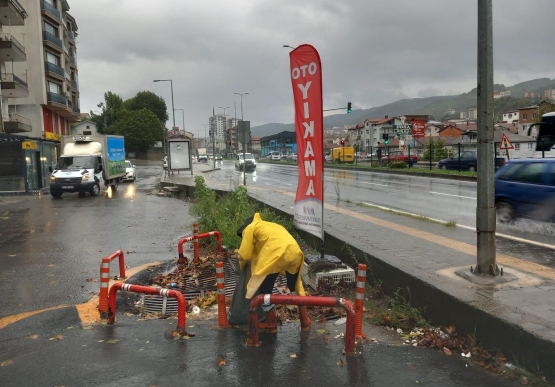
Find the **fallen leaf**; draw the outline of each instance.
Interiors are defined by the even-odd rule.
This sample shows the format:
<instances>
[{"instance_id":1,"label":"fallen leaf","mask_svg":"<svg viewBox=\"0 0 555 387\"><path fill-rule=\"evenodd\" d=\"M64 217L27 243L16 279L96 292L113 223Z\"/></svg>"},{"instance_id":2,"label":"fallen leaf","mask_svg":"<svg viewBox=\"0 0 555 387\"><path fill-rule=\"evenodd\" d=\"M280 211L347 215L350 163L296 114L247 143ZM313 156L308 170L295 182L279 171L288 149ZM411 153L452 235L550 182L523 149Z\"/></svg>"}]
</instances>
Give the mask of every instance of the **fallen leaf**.
<instances>
[{"instance_id":1,"label":"fallen leaf","mask_svg":"<svg viewBox=\"0 0 555 387\"><path fill-rule=\"evenodd\" d=\"M189 328L191 328L195 327L195 325L190 325Z\"/></svg>"},{"instance_id":2,"label":"fallen leaf","mask_svg":"<svg viewBox=\"0 0 555 387\"><path fill-rule=\"evenodd\" d=\"M13 360L7 360L5 361L1 363L0 362L0 367L3 367L11 365L14 363Z\"/></svg>"},{"instance_id":3,"label":"fallen leaf","mask_svg":"<svg viewBox=\"0 0 555 387\"><path fill-rule=\"evenodd\" d=\"M15 257L18 255L13 254L11 255L8 256L10 257Z\"/></svg>"},{"instance_id":4,"label":"fallen leaf","mask_svg":"<svg viewBox=\"0 0 555 387\"><path fill-rule=\"evenodd\" d=\"M446 332L450 335L454 333L456 328L454 325L452 325L445 329Z\"/></svg>"},{"instance_id":5,"label":"fallen leaf","mask_svg":"<svg viewBox=\"0 0 555 387\"><path fill-rule=\"evenodd\" d=\"M104 340L100 340L97 342L101 343L105 341Z\"/></svg>"},{"instance_id":6,"label":"fallen leaf","mask_svg":"<svg viewBox=\"0 0 555 387\"><path fill-rule=\"evenodd\" d=\"M53 337L48 340L61 340L65 337L62 335L57 335Z\"/></svg>"},{"instance_id":7,"label":"fallen leaf","mask_svg":"<svg viewBox=\"0 0 555 387\"><path fill-rule=\"evenodd\" d=\"M445 347L443 349L444 353L448 355L452 355L452 351Z\"/></svg>"},{"instance_id":8,"label":"fallen leaf","mask_svg":"<svg viewBox=\"0 0 555 387\"><path fill-rule=\"evenodd\" d=\"M73 329L73 326L70 326L66 328L67 330L72 329Z\"/></svg>"},{"instance_id":9,"label":"fallen leaf","mask_svg":"<svg viewBox=\"0 0 555 387\"><path fill-rule=\"evenodd\" d=\"M216 364L220 367L226 365L226 364L225 360L221 359L219 359Z\"/></svg>"},{"instance_id":10,"label":"fallen leaf","mask_svg":"<svg viewBox=\"0 0 555 387\"><path fill-rule=\"evenodd\" d=\"M85 330L89 330L93 329L93 327L89 325L90 326L83 326L84 331Z\"/></svg>"},{"instance_id":11,"label":"fallen leaf","mask_svg":"<svg viewBox=\"0 0 555 387\"><path fill-rule=\"evenodd\" d=\"M317 328L316 333L320 335L325 334L329 334L330 332L325 329L318 329Z\"/></svg>"},{"instance_id":12,"label":"fallen leaf","mask_svg":"<svg viewBox=\"0 0 555 387\"><path fill-rule=\"evenodd\" d=\"M144 351L144 349L139 349L139 351Z\"/></svg>"},{"instance_id":13,"label":"fallen leaf","mask_svg":"<svg viewBox=\"0 0 555 387\"><path fill-rule=\"evenodd\" d=\"M527 385L528 383L528 378L526 376L522 376L520 379L520 383L524 385Z\"/></svg>"},{"instance_id":14,"label":"fallen leaf","mask_svg":"<svg viewBox=\"0 0 555 387\"><path fill-rule=\"evenodd\" d=\"M295 358L298 356L296 354L292 354L291 353L290 358Z\"/></svg>"},{"instance_id":15,"label":"fallen leaf","mask_svg":"<svg viewBox=\"0 0 555 387\"><path fill-rule=\"evenodd\" d=\"M34 335L30 335L25 338L30 339L34 339L32 340L38 339L39 335L37 334L32 334Z\"/></svg>"},{"instance_id":16,"label":"fallen leaf","mask_svg":"<svg viewBox=\"0 0 555 387\"><path fill-rule=\"evenodd\" d=\"M106 342L112 344L117 342L120 340L116 339L113 339L108 341Z\"/></svg>"},{"instance_id":17,"label":"fallen leaf","mask_svg":"<svg viewBox=\"0 0 555 387\"><path fill-rule=\"evenodd\" d=\"M338 362L336 364L340 366L341 367L345 366L344 365L344 363L342 359L340 358Z\"/></svg>"},{"instance_id":18,"label":"fallen leaf","mask_svg":"<svg viewBox=\"0 0 555 387\"><path fill-rule=\"evenodd\" d=\"M397 331L397 333L401 334L402 332L403 334L403 330L400 328L398 328Z\"/></svg>"}]
</instances>

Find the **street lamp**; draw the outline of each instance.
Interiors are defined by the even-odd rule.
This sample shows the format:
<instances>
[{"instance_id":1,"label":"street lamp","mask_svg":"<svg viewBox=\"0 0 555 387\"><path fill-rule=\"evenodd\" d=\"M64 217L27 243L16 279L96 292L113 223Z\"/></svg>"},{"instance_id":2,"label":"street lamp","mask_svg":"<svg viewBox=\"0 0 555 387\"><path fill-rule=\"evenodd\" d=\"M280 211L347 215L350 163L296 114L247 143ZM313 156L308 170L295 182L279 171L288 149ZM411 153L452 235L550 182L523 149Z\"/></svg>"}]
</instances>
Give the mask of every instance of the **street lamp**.
<instances>
[{"instance_id":1,"label":"street lamp","mask_svg":"<svg viewBox=\"0 0 555 387\"><path fill-rule=\"evenodd\" d=\"M243 185L246 186L246 171L245 164L246 144L244 143L242 144L243 150ZM240 95L241 103L241 119L243 130L244 130L243 109L242 100L242 96L250 93L238 93L236 92L233 94ZM243 139L245 143L246 138L245 133L243 133Z\"/></svg>"},{"instance_id":2,"label":"street lamp","mask_svg":"<svg viewBox=\"0 0 555 387\"><path fill-rule=\"evenodd\" d=\"M204 147L206 147L206 136L207 138L206 133L206 127L209 125L205 124L199 124L205 127L205 131L204 142Z\"/></svg>"},{"instance_id":3,"label":"street lamp","mask_svg":"<svg viewBox=\"0 0 555 387\"><path fill-rule=\"evenodd\" d=\"M182 113L183 121L183 125L182 130L185 130L184 117L184 109L174 109L174 111L181 111Z\"/></svg>"},{"instance_id":4,"label":"street lamp","mask_svg":"<svg viewBox=\"0 0 555 387\"><path fill-rule=\"evenodd\" d=\"M173 83L171 79L163 79L161 80L153 80L153 82L170 82L171 89L172 105L172 111L173 123L173 127L175 127L175 123L174 104L173 87ZM164 140L165 142L165 151L167 155L167 147L166 140ZM167 131L165 127L164 129L164 133L166 133L166 138L167 136Z\"/></svg>"},{"instance_id":5,"label":"street lamp","mask_svg":"<svg viewBox=\"0 0 555 387\"><path fill-rule=\"evenodd\" d=\"M289 45L283 45L284 48L289 48L293 50L296 48Z\"/></svg>"}]
</instances>

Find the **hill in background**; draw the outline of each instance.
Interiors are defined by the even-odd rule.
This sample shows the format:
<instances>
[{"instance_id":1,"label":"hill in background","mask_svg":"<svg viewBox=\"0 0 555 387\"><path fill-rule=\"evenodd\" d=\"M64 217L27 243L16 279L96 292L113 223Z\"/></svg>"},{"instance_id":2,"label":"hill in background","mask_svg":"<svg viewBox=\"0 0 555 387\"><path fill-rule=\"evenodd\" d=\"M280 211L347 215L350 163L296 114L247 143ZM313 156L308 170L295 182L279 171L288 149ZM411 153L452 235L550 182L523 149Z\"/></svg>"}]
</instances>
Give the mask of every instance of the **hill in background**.
<instances>
[{"instance_id":1,"label":"hill in background","mask_svg":"<svg viewBox=\"0 0 555 387\"><path fill-rule=\"evenodd\" d=\"M355 110L350 114L337 114L324 117L324 128L339 127L361 123L368 118L375 118L413 114L426 114L435 119L444 119L444 113L449 109L455 109L457 119L460 111L477 106L476 88L469 92L454 96L439 96L423 98L405 99L381 106L368 109ZM555 79L541 78L516 84L510 87L496 84L494 88L497 91L511 90L511 97L500 98L495 100L495 110L496 118L500 120L500 114L505 111L524 107L539 101L539 96L534 100L524 98L525 92L534 92L537 96L545 89L555 89ZM253 136L262 137L272 135L284 131L294 131L294 124L270 123L251 128Z\"/></svg>"}]
</instances>

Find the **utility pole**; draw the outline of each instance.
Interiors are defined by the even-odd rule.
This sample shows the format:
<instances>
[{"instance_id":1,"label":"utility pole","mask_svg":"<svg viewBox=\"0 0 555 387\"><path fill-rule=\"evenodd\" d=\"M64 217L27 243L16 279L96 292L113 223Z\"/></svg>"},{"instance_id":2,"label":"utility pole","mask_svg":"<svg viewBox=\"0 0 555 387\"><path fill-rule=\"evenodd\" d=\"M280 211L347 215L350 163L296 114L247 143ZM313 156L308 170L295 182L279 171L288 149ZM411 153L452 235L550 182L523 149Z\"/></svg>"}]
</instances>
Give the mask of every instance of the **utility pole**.
<instances>
[{"instance_id":1,"label":"utility pole","mask_svg":"<svg viewBox=\"0 0 555 387\"><path fill-rule=\"evenodd\" d=\"M243 185L246 186L246 169L245 165L246 145L246 134L244 131L245 127L244 126L243 113L242 96L250 93L233 93L239 95L240 95L241 103L241 126L243 130L243 141L242 145L243 155ZM238 132L238 136L239 138L239 134Z\"/></svg>"},{"instance_id":2,"label":"utility pole","mask_svg":"<svg viewBox=\"0 0 555 387\"><path fill-rule=\"evenodd\" d=\"M477 206L476 219L477 241L477 263L475 272L481 274L487 274L495 276L500 273L496 263L496 247L495 240L496 224L494 178L494 143L493 94L493 38L492 15L492 0L478 0L478 76L477 95L478 99L477 168Z\"/></svg>"}]
</instances>

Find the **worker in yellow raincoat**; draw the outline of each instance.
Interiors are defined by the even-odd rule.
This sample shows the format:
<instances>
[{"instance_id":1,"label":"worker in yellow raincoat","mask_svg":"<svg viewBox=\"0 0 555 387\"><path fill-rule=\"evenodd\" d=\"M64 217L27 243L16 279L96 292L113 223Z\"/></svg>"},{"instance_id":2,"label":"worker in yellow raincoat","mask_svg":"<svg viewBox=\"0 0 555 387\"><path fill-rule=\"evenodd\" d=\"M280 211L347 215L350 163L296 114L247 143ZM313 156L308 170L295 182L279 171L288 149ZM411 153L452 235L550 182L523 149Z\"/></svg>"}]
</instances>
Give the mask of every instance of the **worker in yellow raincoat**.
<instances>
[{"instance_id":1,"label":"worker in yellow raincoat","mask_svg":"<svg viewBox=\"0 0 555 387\"><path fill-rule=\"evenodd\" d=\"M238 229L237 234L242 240L238 253L238 259L242 270L250 260L252 275L247 286L246 299L252 299L258 291L261 294L271 294L276 280L279 273L285 273L288 287L292 295L305 295L300 275L304 262L304 255L297 242L283 226L272 222L263 221L258 212L252 217L248 218L242 226ZM260 328L273 332L277 332L277 323L275 305L271 304L263 304L262 308L266 315L266 321L258 324ZM306 307L299 307L302 330L310 329L311 322L307 314Z\"/></svg>"}]
</instances>

